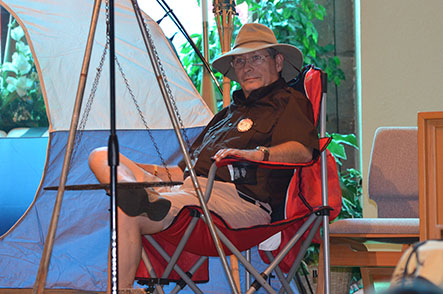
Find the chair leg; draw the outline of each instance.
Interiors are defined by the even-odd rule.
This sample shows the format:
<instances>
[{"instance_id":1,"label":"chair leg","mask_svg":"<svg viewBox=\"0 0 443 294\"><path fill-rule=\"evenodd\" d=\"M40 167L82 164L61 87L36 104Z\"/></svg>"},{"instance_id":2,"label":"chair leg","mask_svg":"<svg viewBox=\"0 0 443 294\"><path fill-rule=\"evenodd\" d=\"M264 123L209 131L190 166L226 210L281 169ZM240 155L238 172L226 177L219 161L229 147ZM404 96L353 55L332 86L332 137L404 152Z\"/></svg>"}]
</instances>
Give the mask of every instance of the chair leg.
<instances>
[{"instance_id":1,"label":"chair leg","mask_svg":"<svg viewBox=\"0 0 443 294\"><path fill-rule=\"evenodd\" d=\"M324 263L323 258L324 260L323 247L323 242L321 242L320 245L319 254L318 267L317 286L316 293L319 294L323 294L324 292Z\"/></svg>"},{"instance_id":2,"label":"chair leg","mask_svg":"<svg viewBox=\"0 0 443 294\"><path fill-rule=\"evenodd\" d=\"M360 268L363 284L363 288L365 293L372 293L374 292L374 288L373 281L369 268Z\"/></svg>"},{"instance_id":3,"label":"chair leg","mask_svg":"<svg viewBox=\"0 0 443 294\"><path fill-rule=\"evenodd\" d=\"M239 272L239 263L237 257L234 255L230 255L231 270L233 277L235 285L236 286L239 293L241 293L240 279Z\"/></svg>"},{"instance_id":4,"label":"chair leg","mask_svg":"<svg viewBox=\"0 0 443 294\"><path fill-rule=\"evenodd\" d=\"M370 294L375 292L374 283L376 281L390 281L394 268L392 267L377 267L379 268L371 267L361 267L360 269L362 277L364 292Z\"/></svg>"},{"instance_id":5,"label":"chair leg","mask_svg":"<svg viewBox=\"0 0 443 294\"><path fill-rule=\"evenodd\" d=\"M142 260L149 274L152 278L157 278L156 274L148 257L146 252L142 249ZM159 285L155 287L156 291L156 293L160 294L164 294L164 291L161 285Z\"/></svg>"}]
</instances>

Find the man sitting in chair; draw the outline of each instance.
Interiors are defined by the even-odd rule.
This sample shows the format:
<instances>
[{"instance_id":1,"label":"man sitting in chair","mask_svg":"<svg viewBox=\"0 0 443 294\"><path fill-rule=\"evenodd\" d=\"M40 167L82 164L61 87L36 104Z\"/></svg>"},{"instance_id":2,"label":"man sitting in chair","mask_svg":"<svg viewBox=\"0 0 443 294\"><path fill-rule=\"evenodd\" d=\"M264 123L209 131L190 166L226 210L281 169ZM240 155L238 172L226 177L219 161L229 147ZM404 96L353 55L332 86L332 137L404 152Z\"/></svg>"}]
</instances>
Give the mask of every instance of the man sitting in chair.
<instances>
[{"instance_id":1,"label":"man sitting in chair","mask_svg":"<svg viewBox=\"0 0 443 294\"><path fill-rule=\"evenodd\" d=\"M243 26L239 32L232 50L222 55L213 62L213 67L231 79L240 83L241 89L233 93L233 102L213 117L211 121L192 145L190 154L195 163L194 167L201 187L205 191L208 171L213 160L217 161L228 156L235 155L250 160L288 162L294 163L309 162L318 152L318 135L314 123L312 105L304 95L290 87L285 83L297 75L302 65L302 54L298 48L288 44L279 44L272 30L261 24L251 23ZM174 218L185 205L200 205L191 180L186 174L184 161L175 167L160 167L135 163L121 154L118 170L118 181L123 182L168 180L167 171L174 181L184 181L182 186L142 189L118 189L118 271L120 288L132 288L135 276L141 257L142 235L156 233L165 229L171 224ZM208 205L209 209L219 215L233 228L247 227L271 223L271 211L274 217L281 209L289 182L293 174L291 170L244 169L240 175L225 167L218 169L211 196ZM109 171L106 148L99 148L92 152L89 159L90 168L101 183L109 183Z\"/></svg>"}]
</instances>

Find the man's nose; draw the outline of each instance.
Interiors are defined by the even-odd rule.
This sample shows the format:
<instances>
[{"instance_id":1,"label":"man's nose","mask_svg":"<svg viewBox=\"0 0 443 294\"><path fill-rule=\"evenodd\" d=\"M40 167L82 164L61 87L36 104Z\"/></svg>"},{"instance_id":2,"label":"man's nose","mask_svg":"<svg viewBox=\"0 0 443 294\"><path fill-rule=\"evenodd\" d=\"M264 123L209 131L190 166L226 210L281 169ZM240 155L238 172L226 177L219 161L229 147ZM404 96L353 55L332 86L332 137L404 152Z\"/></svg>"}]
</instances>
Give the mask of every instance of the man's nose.
<instances>
[{"instance_id":1,"label":"man's nose","mask_svg":"<svg viewBox=\"0 0 443 294\"><path fill-rule=\"evenodd\" d=\"M253 70L254 68L254 67L251 62L247 61L249 62L246 62L243 68L243 71L247 72Z\"/></svg>"}]
</instances>

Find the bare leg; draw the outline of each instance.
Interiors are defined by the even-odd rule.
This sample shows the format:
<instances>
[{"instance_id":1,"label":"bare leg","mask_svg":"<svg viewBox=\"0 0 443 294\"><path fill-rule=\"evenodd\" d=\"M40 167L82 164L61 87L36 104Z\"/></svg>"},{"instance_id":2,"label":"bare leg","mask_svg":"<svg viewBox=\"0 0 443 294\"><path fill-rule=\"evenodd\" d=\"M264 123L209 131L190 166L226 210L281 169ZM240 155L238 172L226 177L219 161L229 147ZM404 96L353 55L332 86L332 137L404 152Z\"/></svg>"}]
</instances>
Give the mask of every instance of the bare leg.
<instances>
[{"instance_id":1,"label":"bare leg","mask_svg":"<svg viewBox=\"0 0 443 294\"><path fill-rule=\"evenodd\" d=\"M140 182L145 181L159 181L160 179L147 172L134 162L126 157L120 153L119 158L120 163L117 169L118 171L118 181L123 182L132 182L136 181ZM101 147L103 148L98 148L91 152L88 160L89 166L92 171L95 175L97 179L100 183L110 183L110 175L108 163L107 147Z\"/></svg>"},{"instance_id":2,"label":"bare leg","mask_svg":"<svg viewBox=\"0 0 443 294\"><path fill-rule=\"evenodd\" d=\"M131 288L133 284L135 275L138 268L141 257L142 243L141 239L143 234L151 234L156 233L162 230L163 226L163 222L155 222L143 216L133 217L129 217L118 208L118 259L119 281L119 287L124 288Z\"/></svg>"},{"instance_id":3,"label":"bare leg","mask_svg":"<svg viewBox=\"0 0 443 294\"><path fill-rule=\"evenodd\" d=\"M159 232L163 229L163 221L155 222L146 217L142 216L131 217L127 215L118 207L117 215L118 219L118 270L119 288L132 288L135 276L141 257L142 244L141 242L142 234L151 234ZM124 182L145 181L154 179L155 177L139 167L135 163L124 156L120 154L120 163L117 170L118 172L117 178L119 182ZM97 178L100 183L109 183L109 169L106 148L100 148L93 151L89 158L89 166ZM110 291L109 286L110 284L108 279L108 294Z\"/></svg>"}]
</instances>

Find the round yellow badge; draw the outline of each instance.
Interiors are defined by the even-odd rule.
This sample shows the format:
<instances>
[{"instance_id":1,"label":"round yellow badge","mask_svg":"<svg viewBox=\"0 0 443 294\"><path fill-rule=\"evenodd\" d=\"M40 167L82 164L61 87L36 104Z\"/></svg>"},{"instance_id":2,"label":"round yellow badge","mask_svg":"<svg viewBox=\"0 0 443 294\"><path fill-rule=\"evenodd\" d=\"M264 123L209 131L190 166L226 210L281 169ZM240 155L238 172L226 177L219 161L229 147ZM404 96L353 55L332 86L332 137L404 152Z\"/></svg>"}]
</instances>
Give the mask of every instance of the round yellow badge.
<instances>
[{"instance_id":1,"label":"round yellow badge","mask_svg":"<svg viewBox=\"0 0 443 294\"><path fill-rule=\"evenodd\" d=\"M237 130L240 132L245 132L251 129L252 125L253 125L253 121L251 119L247 118L245 118L240 121L237 126Z\"/></svg>"}]
</instances>

